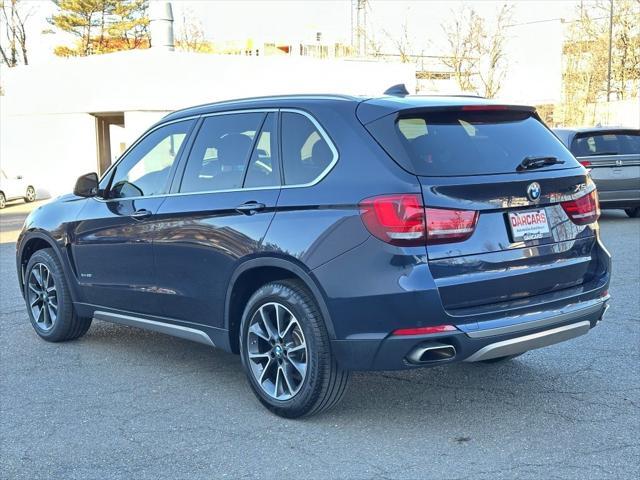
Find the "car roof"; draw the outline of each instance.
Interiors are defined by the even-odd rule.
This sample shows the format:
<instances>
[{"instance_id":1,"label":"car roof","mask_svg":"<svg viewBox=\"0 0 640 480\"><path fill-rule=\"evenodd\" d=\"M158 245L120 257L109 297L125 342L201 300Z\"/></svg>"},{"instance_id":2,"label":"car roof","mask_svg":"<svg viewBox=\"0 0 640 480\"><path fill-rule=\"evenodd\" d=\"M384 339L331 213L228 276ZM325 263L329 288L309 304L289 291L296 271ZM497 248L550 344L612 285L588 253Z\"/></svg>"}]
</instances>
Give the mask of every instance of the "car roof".
<instances>
[{"instance_id":1,"label":"car roof","mask_svg":"<svg viewBox=\"0 0 640 480\"><path fill-rule=\"evenodd\" d=\"M618 126L600 126L584 127L570 127L554 128L554 131L560 132L575 133L579 133L600 132L604 131L609 132L616 131L620 131L639 130L631 127Z\"/></svg>"},{"instance_id":2,"label":"car roof","mask_svg":"<svg viewBox=\"0 0 640 480\"><path fill-rule=\"evenodd\" d=\"M164 117L163 121L226 111L250 109L301 107L310 104L316 104L320 102L359 102L366 98L346 95L328 94L296 94L294 95L280 95L244 98L227 100L199 105L175 111Z\"/></svg>"},{"instance_id":3,"label":"car roof","mask_svg":"<svg viewBox=\"0 0 640 480\"><path fill-rule=\"evenodd\" d=\"M164 117L160 123L170 120L177 120L183 118L226 111L249 109L276 108L311 108L320 104L333 103L351 103L354 107L365 106L362 119L359 108L358 116L364 121L369 121L400 110L416 108L426 108L455 107L471 105L505 105L503 103L481 97L466 95L451 95L447 96L429 95L416 95L400 96L386 95L378 97L332 94L297 94L246 98L230 100L194 106L173 112ZM528 110L533 108L525 106Z\"/></svg>"}]
</instances>

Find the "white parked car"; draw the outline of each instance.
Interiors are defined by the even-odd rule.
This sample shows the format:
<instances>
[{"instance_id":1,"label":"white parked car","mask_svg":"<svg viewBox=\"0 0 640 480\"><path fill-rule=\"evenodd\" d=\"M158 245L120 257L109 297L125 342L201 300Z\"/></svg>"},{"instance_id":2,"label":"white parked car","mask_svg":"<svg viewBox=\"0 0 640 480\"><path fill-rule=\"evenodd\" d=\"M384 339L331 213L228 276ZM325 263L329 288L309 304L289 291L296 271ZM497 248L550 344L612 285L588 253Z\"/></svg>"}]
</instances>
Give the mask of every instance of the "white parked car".
<instances>
[{"instance_id":1,"label":"white parked car","mask_svg":"<svg viewBox=\"0 0 640 480\"><path fill-rule=\"evenodd\" d=\"M21 176L13 178L8 177L2 169L0 169L0 210L5 207L7 202L19 199L22 199L26 202L33 202L36 198L36 191L33 185L31 184Z\"/></svg>"}]
</instances>

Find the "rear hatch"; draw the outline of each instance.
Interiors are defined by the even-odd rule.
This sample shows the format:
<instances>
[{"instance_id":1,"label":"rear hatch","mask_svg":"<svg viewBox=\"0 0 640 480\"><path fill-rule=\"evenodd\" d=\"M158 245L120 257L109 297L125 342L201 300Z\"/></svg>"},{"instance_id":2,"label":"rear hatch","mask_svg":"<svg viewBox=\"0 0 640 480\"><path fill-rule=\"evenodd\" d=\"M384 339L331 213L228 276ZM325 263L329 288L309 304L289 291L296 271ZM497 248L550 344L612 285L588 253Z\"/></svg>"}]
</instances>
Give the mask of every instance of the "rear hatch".
<instances>
[{"instance_id":1,"label":"rear hatch","mask_svg":"<svg viewBox=\"0 0 640 480\"><path fill-rule=\"evenodd\" d=\"M598 271L596 239L594 233L598 212L595 187L574 157L540 120L532 108L489 105L472 105L453 108L430 108L401 110L364 125L396 162L419 178L426 212L428 262L445 308L453 313L467 314L479 307L483 312L490 305L508 301L522 301L528 298L584 284L602 273Z\"/></svg>"},{"instance_id":2,"label":"rear hatch","mask_svg":"<svg viewBox=\"0 0 640 480\"><path fill-rule=\"evenodd\" d=\"M601 130L577 133L570 144L571 151L582 165L591 170L591 176L597 184L600 192L618 192L628 190L640 190L640 130L623 129Z\"/></svg>"}]
</instances>

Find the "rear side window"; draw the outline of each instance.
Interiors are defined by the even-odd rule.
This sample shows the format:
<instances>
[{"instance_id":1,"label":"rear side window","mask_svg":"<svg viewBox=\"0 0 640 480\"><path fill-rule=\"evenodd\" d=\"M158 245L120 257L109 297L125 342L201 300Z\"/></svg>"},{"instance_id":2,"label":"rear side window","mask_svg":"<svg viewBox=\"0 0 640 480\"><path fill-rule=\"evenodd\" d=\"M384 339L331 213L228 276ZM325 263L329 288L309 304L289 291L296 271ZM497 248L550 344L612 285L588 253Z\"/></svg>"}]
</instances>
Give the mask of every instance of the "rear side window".
<instances>
[{"instance_id":1,"label":"rear side window","mask_svg":"<svg viewBox=\"0 0 640 480\"><path fill-rule=\"evenodd\" d=\"M571 150L574 155L578 157L605 155L615 155L640 154L640 133L630 131L628 132L602 132L582 134L576 135L571 145Z\"/></svg>"},{"instance_id":2,"label":"rear side window","mask_svg":"<svg viewBox=\"0 0 640 480\"><path fill-rule=\"evenodd\" d=\"M529 111L497 110L467 111L453 110L405 115L401 114L396 118L389 116L368 124L367 128L382 146L401 166L415 174L426 176L459 176L489 174L513 173L525 157L555 157L565 162L544 168L545 170L575 167L579 166L566 147Z\"/></svg>"},{"instance_id":3,"label":"rear side window","mask_svg":"<svg viewBox=\"0 0 640 480\"><path fill-rule=\"evenodd\" d=\"M245 113L218 115L205 118L190 152L179 192L205 192L240 188L243 182L246 169L257 133L260 129L265 118L265 113Z\"/></svg>"},{"instance_id":4,"label":"rear side window","mask_svg":"<svg viewBox=\"0 0 640 480\"><path fill-rule=\"evenodd\" d=\"M282 155L285 185L299 185L311 183L317 179L333 164L336 154L314 123L306 116L298 113L288 112L283 112L281 116L281 123Z\"/></svg>"}]
</instances>

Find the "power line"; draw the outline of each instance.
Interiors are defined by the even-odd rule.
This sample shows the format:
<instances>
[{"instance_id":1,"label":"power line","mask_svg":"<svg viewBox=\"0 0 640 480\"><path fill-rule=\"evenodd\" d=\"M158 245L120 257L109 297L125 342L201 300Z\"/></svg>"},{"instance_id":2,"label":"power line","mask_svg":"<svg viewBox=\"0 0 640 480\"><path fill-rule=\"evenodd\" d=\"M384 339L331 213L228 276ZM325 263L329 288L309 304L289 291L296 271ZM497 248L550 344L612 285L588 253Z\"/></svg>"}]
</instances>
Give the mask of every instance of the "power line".
<instances>
[{"instance_id":1,"label":"power line","mask_svg":"<svg viewBox=\"0 0 640 480\"><path fill-rule=\"evenodd\" d=\"M519 26L529 25L533 24L554 22L559 21L564 24L575 23L580 22L585 20L581 18L572 20L568 20L563 17L558 17L554 18L537 20L526 22L505 25L505 28ZM626 14L615 15L616 18L632 16L636 16L640 17L640 13L628 13ZM591 20L609 20L610 16L608 14L607 16L597 17L591 17L587 19Z\"/></svg>"}]
</instances>

